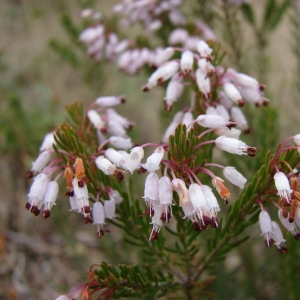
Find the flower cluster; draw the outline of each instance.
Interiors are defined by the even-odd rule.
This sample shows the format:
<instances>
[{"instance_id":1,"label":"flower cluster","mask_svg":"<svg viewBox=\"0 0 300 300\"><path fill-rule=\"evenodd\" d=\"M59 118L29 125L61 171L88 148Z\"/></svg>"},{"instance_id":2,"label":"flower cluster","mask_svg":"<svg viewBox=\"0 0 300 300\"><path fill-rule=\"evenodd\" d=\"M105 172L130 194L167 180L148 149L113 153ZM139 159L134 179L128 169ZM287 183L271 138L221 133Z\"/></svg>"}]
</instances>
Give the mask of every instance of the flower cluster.
<instances>
[{"instance_id":1,"label":"flower cluster","mask_svg":"<svg viewBox=\"0 0 300 300\"><path fill-rule=\"evenodd\" d=\"M297 169L293 170L286 161L278 161L289 168L290 172L287 174L279 170L276 160L280 154L288 151L294 149L299 151L300 141L299 139L300 135L298 134L286 139L281 145L277 151L272 161L272 166L276 172L274 175L274 183L276 188L276 192L270 191L271 194L277 194L279 198L278 202L273 201L272 203L278 208L278 217L282 225L287 231L292 233L296 240L300 241L300 202L299 181L299 177L296 175L298 171ZM261 211L259 219L261 231L264 236L267 246L271 248L272 244L276 245L279 251L284 254L288 251L284 243L283 235L279 226L276 222L272 221L268 213L263 205L263 199L260 199ZM294 139L295 146L284 146L285 142Z\"/></svg>"}]
</instances>

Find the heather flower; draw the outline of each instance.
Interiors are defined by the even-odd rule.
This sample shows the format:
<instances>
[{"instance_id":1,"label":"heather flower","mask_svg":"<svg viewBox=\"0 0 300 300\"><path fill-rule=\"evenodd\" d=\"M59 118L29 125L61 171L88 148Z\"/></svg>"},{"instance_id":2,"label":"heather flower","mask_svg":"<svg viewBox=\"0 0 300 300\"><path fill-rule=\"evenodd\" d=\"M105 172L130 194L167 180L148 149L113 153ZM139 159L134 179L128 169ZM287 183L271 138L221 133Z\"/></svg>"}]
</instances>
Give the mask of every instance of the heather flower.
<instances>
[{"instance_id":1,"label":"heather flower","mask_svg":"<svg viewBox=\"0 0 300 300\"><path fill-rule=\"evenodd\" d=\"M28 202L25 207L31 212L37 216L40 212L40 211L47 188L49 182L49 178L48 177L45 173L41 173L35 177L31 186L28 196Z\"/></svg>"},{"instance_id":2,"label":"heather flower","mask_svg":"<svg viewBox=\"0 0 300 300\"><path fill-rule=\"evenodd\" d=\"M249 126L247 121L243 113L240 108L236 107L232 107L230 112L233 119L237 124L237 126L241 128L244 132L249 132Z\"/></svg>"},{"instance_id":3,"label":"heather flower","mask_svg":"<svg viewBox=\"0 0 300 300\"><path fill-rule=\"evenodd\" d=\"M217 147L221 150L234 154L242 155L255 156L256 152L256 148L254 147L247 146L245 143L240 140L236 140L236 139L223 136L221 136L216 139L215 143Z\"/></svg>"},{"instance_id":4,"label":"heather flower","mask_svg":"<svg viewBox=\"0 0 300 300\"><path fill-rule=\"evenodd\" d=\"M215 133L220 136L225 136L231 138L236 139L238 140L241 133L241 130L234 128L223 127L219 127L214 130Z\"/></svg>"},{"instance_id":5,"label":"heather flower","mask_svg":"<svg viewBox=\"0 0 300 300\"><path fill-rule=\"evenodd\" d=\"M111 163L110 161L103 156L99 156L95 161L96 166L104 173L107 175L113 175L115 173L116 169L116 165Z\"/></svg>"},{"instance_id":6,"label":"heather flower","mask_svg":"<svg viewBox=\"0 0 300 300\"><path fill-rule=\"evenodd\" d=\"M242 96L239 91L235 86L234 84L228 82L226 83L225 83L223 87L226 94L232 101L236 103L240 106L242 106L244 105L244 101Z\"/></svg>"},{"instance_id":7,"label":"heather flower","mask_svg":"<svg viewBox=\"0 0 300 300\"><path fill-rule=\"evenodd\" d=\"M201 58L206 58L207 60L211 60L211 54L213 50L209 47L207 43L202 40L200 40L197 44L197 50L199 53Z\"/></svg>"},{"instance_id":8,"label":"heather flower","mask_svg":"<svg viewBox=\"0 0 300 300\"><path fill-rule=\"evenodd\" d=\"M54 135L54 133L52 132L47 134L46 134L42 143L39 149L41 151L39 152L53 150L53 144L55 144Z\"/></svg>"},{"instance_id":9,"label":"heather flower","mask_svg":"<svg viewBox=\"0 0 300 300\"><path fill-rule=\"evenodd\" d=\"M213 115L217 116L219 115L215 107L212 106L208 106L205 112L205 115Z\"/></svg>"},{"instance_id":10,"label":"heather flower","mask_svg":"<svg viewBox=\"0 0 300 300\"><path fill-rule=\"evenodd\" d=\"M229 120L230 118L228 111L223 105L220 104L216 106L216 110L219 116L222 116L225 120Z\"/></svg>"},{"instance_id":11,"label":"heather flower","mask_svg":"<svg viewBox=\"0 0 300 300\"><path fill-rule=\"evenodd\" d=\"M197 123L201 126L208 128L217 128L227 126L229 126L236 123L229 121L225 119L221 116L211 115L199 115L197 118Z\"/></svg>"},{"instance_id":12,"label":"heather flower","mask_svg":"<svg viewBox=\"0 0 300 300\"><path fill-rule=\"evenodd\" d=\"M119 136L124 137L126 138L127 136L126 131L122 125L114 121L109 120L107 124L108 128L108 133L114 136Z\"/></svg>"},{"instance_id":13,"label":"heather flower","mask_svg":"<svg viewBox=\"0 0 300 300\"><path fill-rule=\"evenodd\" d=\"M210 81L208 77L206 75L201 69L197 69L195 74L196 76L196 81L199 89L203 94L205 98L206 99L210 98L211 94L211 90Z\"/></svg>"},{"instance_id":14,"label":"heather flower","mask_svg":"<svg viewBox=\"0 0 300 300\"><path fill-rule=\"evenodd\" d=\"M296 240L300 240L300 234L296 227L296 226L295 222L289 222L289 218L290 214L288 212L288 215L286 219L283 215L282 209L279 209L278 212L278 217L282 224L287 230L293 234Z\"/></svg>"},{"instance_id":15,"label":"heather flower","mask_svg":"<svg viewBox=\"0 0 300 300\"><path fill-rule=\"evenodd\" d=\"M266 211L261 211L260 215L259 216L259 220L260 228L262 232L261 236L262 235L264 236L267 247L271 247L272 246L271 239L272 227L272 223L271 219L269 215Z\"/></svg>"},{"instance_id":16,"label":"heather flower","mask_svg":"<svg viewBox=\"0 0 300 300\"><path fill-rule=\"evenodd\" d=\"M106 225L105 220L105 214L103 205L99 202L95 202L93 206L93 211L92 209L93 215L93 221L94 219L93 225L97 225L97 234L100 239L104 234L103 225Z\"/></svg>"},{"instance_id":17,"label":"heather flower","mask_svg":"<svg viewBox=\"0 0 300 300\"><path fill-rule=\"evenodd\" d=\"M243 189L245 184L247 180L246 178L233 167L228 167L230 166L223 168L223 173L224 175L230 182L239 187L242 189Z\"/></svg>"},{"instance_id":18,"label":"heather flower","mask_svg":"<svg viewBox=\"0 0 300 300\"><path fill-rule=\"evenodd\" d=\"M44 218L48 218L50 216L50 212L53 205L55 205L55 202L57 198L59 187L58 188L58 184L56 181L52 181L48 183L44 198L44 210L42 215Z\"/></svg>"},{"instance_id":19,"label":"heather flower","mask_svg":"<svg viewBox=\"0 0 300 300\"><path fill-rule=\"evenodd\" d=\"M215 196L210 187L206 185L202 185L201 187L205 197L206 201L207 208L206 213L207 215L205 219L205 225L211 225L212 228L214 228L218 226L217 212L221 211L217 200Z\"/></svg>"},{"instance_id":20,"label":"heather flower","mask_svg":"<svg viewBox=\"0 0 300 300\"><path fill-rule=\"evenodd\" d=\"M190 124L192 124L194 119L193 120L193 116L191 112L187 112L183 115L182 124L185 124L187 128L187 132L188 131L193 127L189 127Z\"/></svg>"},{"instance_id":21,"label":"heather flower","mask_svg":"<svg viewBox=\"0 0 300 300\"><path fill-rule=\"evenodd\" d=\"M205 215L207 210L207 206L206 199L201 187L197 184L194 183L190 185L189 189L189 193L190 199L195 210L197 214L197 215L204 225L203 215Z\"/></svg>"},{"instance_id":22,"label":"heather flower","mask_svg":"<svg viewBox=\"0 0 300 300\"><path fill-rule=\"evenodd\" d=\"M164 99L166 102L166 110L168 111L171 109L172 105L181 95L183 91L184 87L184 86L181 82L181 80L175 79L173 79L175 77L173 76L174 77L170 81L167 86L166 92L166 96Z\"/></svg>"},{"instance_id":23,"label":"heather flower","mask_svg":"<svg viewBox=\"0 0 300 300\"><path fill-rule=\"evenodd\" d=\"M192 72L193 68L194 60L194 56L193 52L187 50L183 52L181 57L180 66L182 73L186 76Z\"/></svg>"},{"instance_id":24,"label":"heather flower","mask_svg":"<svg viewBox=\"0 0 300 300\"><path fill-rule=\"evenodd\" d=\"M287 253L288 250L284 243L286 241L283 237L282 231L281 230L279 226L276 222L272 221L272 230L271 235L270 237L273 242L274 240L274 245L276 245L279 251L283 254Z\"/></svg>"},{"instance_id":25,"label":"heather flower","mask_svg":"<svg viewBox=\"0 0 300 300\"><path fill-rule=\"evenodd\" d=\"M135 147L131 149L131 151L129 157L124 165L124 166L129 172L133 173L133 171L137 169L140 163L144 156L144 151L142 147Z\"/></svg>"},{"instance_id":26,"label":"heather flower","mask_svg":"<svg viewBox=\"0 0 300 300\"><path fill-rule=\"evenodd\" d=\"M160 163L164 155L164 151L163 147L158 147L151 156L148 157L147 160L146 164L143 164L143 168L147 170L149 172L154 172L159 169Z\"/></svg>"},{"instance_id":27,"label":"heather flower","mask_svg":"<svg viewBox=\"0 0 300 300\"><path fill-rule=\"evenodd\" d=\"M167 143L169 139L169 136L174 134L175 132L175 130L178 125L178 124L182 123L182 121L184 114L181 110L174 115L174 116L172 121L168 127L165 133L162 141L165 143Z\"/></svg>"},{"instance_id":28,"label":"heather flower","mask_svg":"<svg viewBox=\"0 0 300 300\"><path fill-rule=\"evenodd\" d=\"M124 103L125 103L125 99L124 95L119 95L121 96L110 96L100 97L95 100L95 103L103 107L109 107Z\"/></svg>"},{"instance_id":29,"label":"heather flower","mask_svg":"<svg viewBox=\"0 0 300 300\"><path fill-rule=\"evenodd\" d=\"M130 138L126 138L117 136L113 136L109 138L110 145L111 144L115 147L120 149L124 149L126 150L132 147L133 145Z\"/></svg>"},{"instance_id":30,"label":"heather flower","mask_svg":"<svg viewBox=\"0 0 300 300\"><path fill-rule=\"evenodd\" d=\"M111 200L112 198L118 206L123 200L121 196L117 190L109 189L108 194Z\"/></svg>"},{"instance_id":31,"label":"heather flower","mask_svg":"<svg viewBox=\"0 0 300 300\"><path fill-rule=\"evenodd\" d=\"M151 232L149 240L157 240L159 237L159 233L160 229L163 224L162 219L161 221L161 216L163 212L163 207L164 206L160 205L159 201L157 201L153 203L153 210L154 212L152 216L152 220L151 224L153 225L153 228Z\"/></svg>"},{"instance_id":32,"label":"heather flower","mask_svg":"<svg viewBox=\"0 0 300 300\"><path fill-rule=\"evenodd\" d=\"M113 199L104 201L104 208L105 216L106 218L111 219L115 217L116 203L114 199L112 198Z\"/></svg>"},{"instance_id":33,"label":"heather flower","mask_svg":"<svg viewBox=\"0 0 300 300\"><path fill-rule=\"evenodd\" d=\"M168 43L171 45L175 45L177 44L184 43L189 34L187 30L180 28L176 28L176 29L172 31L168 39Z\"/></svg>"},{"instance_id":34,"label":"heather flower","mask_svg":"<svg viewBox=\"0 0 300 300\"><path fill-rule=\"evenodd\" d=\"M41 172L44 168L49 162L51 157L51 152L48 150L44 150L46 151L41 152L37 158L32 164L32 166L31 170L30 170L32 174L35 172Z\"/></svg>"},{"instance_id":35,"label":"heather flower","mask_svg":"<svg viewBox=\"0 0 300 300\"><path fill-rule=\"evenodd\" d=\"M158 66L159 66L166 62L167 61L174 55L175 51L173 47L168 47L166 48L160 53L159 54L156 58L156 62Z\"/></svg>"},{"instance_id":36,"label":"heather flower","mask_svg":"<svg viewBox=\"0 0 300 300\"><path fill-rule=\"evenodd\" d=\"M90 121L96 129L103 130L105 128L105 124L102 120L99 114L94 110L89 110L87 113L87 115Z\"/></svg>"},{"instance_id":37,"label":"heather flower","mask_svg":"<svg viewBox=\"0 0 300 300\"><path fill-rule=\"evenodd\" d=\"M275 185L278 191L278 195L281 197L285 198L288 201L290 201L291 197L291 192L292 194L293 190L291 190L288 179L285 174L281 172L278 172L274 175Z\"/></svg>"},{"instance_id":38,"label":"heather flower","mask_svg":"<svg viewBox=\"0 0 300 300\"><path fill-rule=\"evenodd\" d=\"M159 183L159 195L160 203L163 208L162 216L161 217L162 221L170 222L169 221L169 220L172 214L172 208L171 208L173 196L172 184L168 176L164 176L160 178Z\"/></svg>"},{"instance_id":39,"label":"heather flower","mask_svg":"<svg viewBox=\"0 0 300 300\"><path fill-rule=\"evenodd\" d=\"M198 65L199 69L201 69L202 72L207 76L212 76L215 71L215 69L213 65L208 61L204 58L200 58L198 61Z\"/></svg>"},{"instance_id":40,"label":"heather flower","mask_svg":"<svg viewBox=\"0 0 300 300\"><path fill-rule=\"evenodd\" d=\"M126 162L126 160L123 155L119 152L112 148L109 148L105 150L105 157L114 164L118 167L126 168L124 166L124 165Z\"/></svg>"}]
</instances>

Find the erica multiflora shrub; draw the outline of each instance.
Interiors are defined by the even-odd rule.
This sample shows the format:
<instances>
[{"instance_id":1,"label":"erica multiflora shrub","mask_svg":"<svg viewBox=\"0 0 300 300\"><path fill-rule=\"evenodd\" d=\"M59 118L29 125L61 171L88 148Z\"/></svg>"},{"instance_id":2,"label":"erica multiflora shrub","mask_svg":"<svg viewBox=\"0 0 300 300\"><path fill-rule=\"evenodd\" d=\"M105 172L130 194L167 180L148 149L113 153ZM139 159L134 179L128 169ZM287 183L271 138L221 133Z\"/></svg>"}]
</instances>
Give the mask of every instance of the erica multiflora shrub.
<instances>
[{"instance_id":1,"label":"erica multiflora shrub","mask_svg":"<svg viewBox=\"0 0 300 300\"><path fill-rule=\"evenodd\" d=\"M119 70L127 75L136 76L143 70L148 74L148 81L141 87L141 91L151 93L160 86L165 92L163 108L174 116L161 135L161 140L142 143L130 137L130 131L136 124L118 113L118 105L132 105L129 101L125 104L126 95L101 95L84 110L80 103L72 103L67 108L71 122L59 125L53 132L47 134L40 148L40 152L27 176L34 177L25 207L31 213L49 218L58 194L58 181L64 182L66 187L63 193L69 198L71 211L82 214L84 223L96 225L99 239L108 234L105 226L108 222L120 228L129 243L142 249L146 255L145 264L150 256L156 264L148 265L121 265L117 268L104 262L99 265L93 265L88 273L87 282L66 295L56 299L108 299L124 297L137 297L143 294L153 298L177 291L190 299L200 294L203 286L208 284L203 277L204 271L245 240L244 229L258 222L268 248L275 244L283 255L288 252L281 229L286 227L299 241L300 215L300 200L297 161L300 144L298 135L291 136L281 143L274 154L264 148L265 160L251 177L245 178L239 166L243 160L249 165L260 150L260 145L247 145L243 140L247 134L256 134L250 127L245 112L255 106L262 110L272 102L264 94L265 84L224 62L225 52L214 31L200 20L189 20L181 11L181 1L171 0L159 1L140 0L136 1L124 1L114 7L106 17L88 8L80 14L89 25L80 33L78 40L86 46L87 54L98 63L117 64ZM226 14L243 8L245 14L252 12L249 1L221 1ZM129 34L131 26L138 22L142 24L142 37L135 38ZM236 157L231 165L221 164L219 158L225 152ZM271 205L277 207L279 223L272 221L268 211ZM144 194L133 194L134 181L143 182ZM232 197L232 184L242 189L239 197ZM261 127L262 135L271 135L267 128ZM145 155L146 148L150 148L151 155Z\"/></svg>"}]
</instances>

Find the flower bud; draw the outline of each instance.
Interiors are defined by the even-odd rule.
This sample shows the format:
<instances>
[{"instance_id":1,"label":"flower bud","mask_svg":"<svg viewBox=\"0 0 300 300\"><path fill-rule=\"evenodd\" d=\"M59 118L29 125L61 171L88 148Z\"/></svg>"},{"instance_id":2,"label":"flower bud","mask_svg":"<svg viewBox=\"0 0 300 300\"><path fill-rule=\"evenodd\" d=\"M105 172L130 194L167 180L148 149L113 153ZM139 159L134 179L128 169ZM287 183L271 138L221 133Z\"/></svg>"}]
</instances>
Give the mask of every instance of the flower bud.
<instances>
[{"instance_id":1,"label":"flower bud","mask_svg":"<svg viewBox=\"0 0 300 300\"><path fill-rule=\"evenodd\" d=\"M94 110L89 110L87 113L87 115L90 121L96 129L97 129L101 130L105 128L105 124L102 120L99 114Z\"/></svg>"},{"instance_id":2,"label":"flower bud","mask_svg":"<svg viewBox=\"0 0 300 300\"><path fill-rule=\"evenodd\" d=\"M44 168L49 162L51 157L51 152L46 150L46 151L41 152L37 158L32 164L31 172L41 172Z\"/></svg>"},{"instance_id":3,"label":"flower bud","mask_svg":"<svg viewBox=\"0 0 300 300\"><path fill-rule=\"evenodd\" d=\"M95 100L95 103L103 107L109 107L124 103L125 103L125 96L123 95L119 95L121 96L110 96L100 97Z\"/></svg>"},{"instance_id":4,"label":"flower bud","mask_svg":"<svg viewBox=\"0 0 300 300\"><path fill-rule=\"evenodd\" d=\"M234 154L242 155L255 156L256 152L256 148L247 146L243 141L237 140L233 138L229 138L224 136L221 136L216 139L215 143L217 147L221 150Z\"/></svg>"},{"instance_id":5,"label":"flower bud","mask_svg":"<svg viewBox=\"0 0 300 300\"><path fill-rule=\"evenodd\" d=\"M55 144L54 135L54 133L52 132L47 134L46 134L42 143L39 149L40 151L40 152L49 150L53 150L53 144Z\"/></svg>"},{"instance_id":6,"label":"flower bud","mask_svg":"<svg viewBox=\"0 0 300 300\"><path fill-rule=\"evenodd\" d=\"M222 116L210 115L199 115L197 118L197 123L201 126L208 128L215 128L227 126L235 123L225 120Z\"/></svg>"}]
</instances>

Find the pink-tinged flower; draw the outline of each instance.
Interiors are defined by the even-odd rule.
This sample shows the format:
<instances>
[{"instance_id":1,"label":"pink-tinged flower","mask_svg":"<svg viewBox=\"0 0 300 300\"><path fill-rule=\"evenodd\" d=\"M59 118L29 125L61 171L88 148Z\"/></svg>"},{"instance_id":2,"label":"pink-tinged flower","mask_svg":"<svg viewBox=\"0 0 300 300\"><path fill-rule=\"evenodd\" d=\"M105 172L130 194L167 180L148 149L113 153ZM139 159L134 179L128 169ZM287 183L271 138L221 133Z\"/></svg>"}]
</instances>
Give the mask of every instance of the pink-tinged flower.
<instances>
[{"instance_id":1,"label":"pink-tinged flower","mask_svg":"<svg viewBox=\"0 0 300 300\"><path fill-rule=\"evenodd\" d=\"M75 196L70 196L69 199L70 206L70 210L68 211L73 211L80 212L80 203L78 201Z\"/></svg>"},{"instance_id":2,"label":"pink-tinged flower","mask_svg":"<svg viewBox=\"0 0 300 300\"><path fill-rule=\"evenodd\" d=\"M164 222L164 221L168 222L172 215L172 205L173 193L172 184L168 176L164 176L160 178L159 183L159 195L160 203L163 207L163 211L161 217L162 221Z\"/></svg>"},{"instance_id":3,"label":"pink-tinged flower","mask_svg":"<svg viewBox=\"0 0 300 300\"><path fill-rule=\"evenodd\" d=\"M105 217L109 219L111 219L115 217L116 203L114 200L115 199L110 199L112 200L105 200L104 203L104 209Z\"/></svg>"},{"instance_id":4,"label":"pink-tinged flower","mask_svg":"<svg viewBox=\"0 0 300 300\"><path fill-rule=\"evenodd\" d=\"M175 190L177 192L179 199L179 205L182 206L186 201L186 203L190 202L189 192L187 188L186 187L185 183L180 179L177 178L172 180L172 184L173 190Z\"/></svg>"},{"instance_id":5,"label":"pink-tinged flower","mask_svg":"<svg viewBox=\"0 0 300 300\"><path fill-rule=\"evenodd\" d=\"M166 48L161 52L157 55L156 60L156 65L159 66L166 62L167 61L174 55L175 51L176 50L172 47L168 47Z\"/></svg>"},{"instance_id":6,"label":"pink-tinged flower","mask_svg":"<svg viewBox=\"0 0 300 300\"><path fill-rule=\"evenodd\" d=\"M120 149L124 149L126 150L132 147L133 145L130 138L119 137L117 136L113 136L109 138L110 145L111 144L115 147Z\"/></svg>"},{"instance_id":7,"label":"pink-tinged flower","mask_svg":"<svg viewBox=\"0 0 300 300\"><path fill-rule=\"evenodd\" d=\"M114 53L119 54L126 50L128 47L130 42L128 41L130 40L124 40L120 41L116 46L115 44L114 50L113 48Z\"/></svg>"},{"instance_id":8,"label":"pink-tinged flower","mask_svg":"<svg viewBox=\"0 0 300 300\"><path fill-rule=\"evenodd\" d=\"M221 116L211 115L199 115L197 118L197 123L201 126L208 128L217 128L232 125L236 123L229 121L225 119Z\"/></svg>"},{"instance_id":9,"label":"pink-tinged flower","mask_svg":"<svg viewBox=\"0 0 300 300\"><path fill-rule=\"evenodd\" d=\"M51 152L46 150L42 152L41 152L35 161L32 163L32 167L31 170L32 176L34 172L41 172L44 168L49 162L51 157Z\"/></svg>"},{"instance_id":10,"label":"pink-tinged flower","mask_svg":"<svg viewBox=\"0 0 300 300\"><path fill-rule=\"evenodd\" d=\"M221 136L216 139L215 143L217 147L221 150L234 154L243 155L247 155L252 157L255 156L256 152L256 148L254 147L247 146L245 143L240 140L236 140L236 139L223 136Z\"/></svg>"},{"instance_id":11,"label":"pink-tinged flower","mask_svg":"<svg viewBox=\"0 0 300 300\"><path fill-rule=\"evenodd\" d=\"M271 238L272 242L274 241L274 245L276 245L278 249L282 254L286 254L288 251L288 250L284 243L286 241L283 237L282 231L281 230L278 224L274 221L272 221L272 230L270 238Z\"/></svg>"},{"instance_id":12,"label":"pink-tinged flower","mask_svg":"<svg viewBox=\"0 0 300 300\"><path fill-rule=\"evenodd\" d=\"M87 115L90 121L96 129L101 130L105 129L105 124L98 113L94 110L89 110L87 113Z\"/></svg>"},{"instance_id":13,"label":"pink-tinged flower","mask_svg":"<svg viewBox=\"0 0 300 300\"><path fill-rule=\"evenodd\" d=\"M144 151L142 147L135 147L131 149L131 151L129 157L124 165L127 170L132 173L133 173L133 171L137 169L140 163L144 156Z\"/></svg>"},{"instance_id":14,"label":"pink-tinged flower","mask_svg":"<svg viewBox=\"0 0 300 300\"><path fill-rule=\"evenodd\" d=\"M198 68L196 71L195 76L196 74L196 79L197 85L199 89L202 93L205 98L205 99L209 99L211 95L211 91L210 80L202 70Z\"/></svg>"},{"instance_id":15,"label":"pink-tinged flower","mask_svg":"<svg viewBox=\"0 0 300 300\"><path fill-rule=\"evenodd\" d=\"M174 134L175 132L176 127L181 123L182 123L182 121L184 114L181 110L174 115L174 116L172 121L168 127L164 135L163 140L164 143L168 143L169 137L169 136Z\"/></svg>"},{"instance_id":16,"label":"pink-tinged flower","mask_svg":"<svg viewBox=\"0 0 300 300\"><path fill-rule=\"evenodd\" d=\"M114 121L108 121L107 124L107 129L108 133L114 136L128 137L126 131L122 125Z\"/></svg>"},{"instance_id":17,"label":"pink-tinged flower","mask_svg":"<svg viewBox=\"0 0 300 300\"><path fill-rule=\"evenodd\" d=\"M226 83L225 83L223 87L226 94L232 101L236 103L240 106L242 106L244 105L244 101L242 96L238 89L236 88L234 84L228 82Z\"/></svg>"},{"instance_id":18,"label":"pink-tinged flower","mask_svg":"<svg viewBox=\"0 0 300 300\"><path fill-rule=\"evenodd\" d=\"M223 127L219 127L214 130L215 133L220 136L225 136L231 138L237 139L238 140L241 133L241 130L234 128Z\"/></svg>"},{"instance_id":19,"label":"pink-tinged flower","mask_svg":"<svg viewBox=\"0 0 300 300\"><path fill-rule=\"evenodd\" d=\"M97 225L97 234L100 239L104 234L103 226L106 225L105 220L105 214L103 205L99 202L95 202L93 206L92 213L93 211L93 221L94 219L93 225Z\"/></svg>"},{"instance_id":20,"label":"pink-tinged flower","mask_svg":"<svg viewBox=\"0 0 300 300\"><path fill-rule=\"evenodd\" d=\"M261 211L260 215L259 216L259 220L260 228L262 232L261 235L263 235L266 243L267 248L272 246L271 240L272 226L272 221L269 215L266 211Z\"/></svg>"},{"instance_id":21,"label":"pink-tinged flower","mask_svg":"<svg viewBox=\"0 0 300 300\"><path fill-rule=\"evenodd\" d=\"M216 41L217 39L216 35L212 29L206 24L198 20L197 19L195 23L197 28L197 29L200 33L204 40L211 40Z\"/></svg>"},{"instance_id":22,"label":"pink-tinged flower","mask_svg":"<svg viewBox=\"0 0 300 300\"><path fill-rule=\"evenodd\" d=\"M206 58L207 60L211 60L211 54L213 50L209 47L207 43L202 40L200 40L197 44L197 50L199 53L201 58Z\"/></svg>"},{"instance_id":23,"label":"pink-tinged flower","mask_svg":"<svg viewBox=\"0 0 300 300\"><path fill-rule=\"evenodd\" d=\"M121 96L110 96L100 97L95 100L95 103L103 107L109 107L124 103L125 103L125 96L123 95L119 95Z\"/></svg>"},{"instance_id":24,"label":"pink-tinged flower","mask_svg":"<svg viewBox=\"0 0 300 300\"><path fill-rule=\"evenodd\" d=\"M181 57L180 66L182 73L186 76L192 72L193 68L194 60L194 56L193 52L187 50L183 52Z\"/></svg>"},{"instance_id":25,"label":"pink-tinged flower","mask_svg":"<svg viewBox=\"0 0 300 300\"><path fill-rule=\"evenodd\" d=\"M153 205L157 202L159 203L158 197L159 189L159 179L156 173L150 173L147 177L145 183L144 194L144 198L146 203L148 207L147 214L149 214L150 217L152 217L154 213L153 209Z\"/></svg>"},{"instance_id":26,"label":"pink-tinged flower","mask_svg":"<svg viewBox=\"0 0 300 300\"><path fill-rule=\"evenodd\" d=\"M46 134L42 143L39 149L40 151L41 152L46 151L53 150L53 144L55 144L54 135L54 133L52 132L47 134Z\"/></svg>"},{"instance_id":27,"label":"pink-tinged flower","mask_svg":"<svg viewBox=\"0 0 300 300\"><path fill-rule=\"evenodd\" d=\"M114 175L114 174L116 170L116 165L111 163L110 161L103 156L99 156L95 161L96 166L105 174L108 175Z\"/></svg>"},{"instance_id":28,"label":"pink-tinged flower","mask_svg":"<svg viewBox=\"0 0 300 300\"><path fill-rule=\"evenodd\" d=\"M180 28L176 28L178 29L173 30L170 35L168 41L170 45L174 45L182 43L187 39L188 35L189 35L187 30Z\"/></svg>"},{"instance_id":29,"label":"pink-tinged flower","mask_svg":"<svg viewBox=\"0 0 300 300\"><path fill-rule=\"evenodd\" d=\"M181 12L181 11L175 8L174 8L170 10L168 16L172 24L176 26L185 25L186 23L186 19L182 13Z\"/></svg>"},{"instance_id":30,"label":"pink-tinged flower","mask_svg":"<svg viewBox=\"0 0 300 300\"><path fill-rule=\"evenodd\" d=\"M245 184L247 180L246 178L233 167L228 166L223 169L223 173L226 179L227 179L233 184L243 189Z\"/></svg>"},{"instance_id":31,"label":"pink-tinged flower","mask_svg":"<svg viewBox=\"0 0 300 300\"><path fill-rule=\"evenodd\" d=\"M41 173L35 177L31 186L28 196L28 202L25 207L36 216L39 215L40 211L47 188L49 181L49 179L47 175L43 173Z\"/></svg>"},{"instance_id":32,"label":"pink-tinged flower","mask_svg":"<svg viewBox=\"0 0 300 300\"><path fill-rule=\"evenodd\" d=\"M44 198L44 210L42 215L44 218L48 218L50 216L50 212L53 205L55 205L55 202L57 198L59 187L58 188L58 184L56 181L52 181L48 183Z\"/></svg>"},{"instance_id":33,"label":"pink-tinged flower","mask_svg":"<svg viewBox=\"0 0 300 300\"><path fill-rule=\"evenodd\" d=\"M288 179L285 174L281 172L278 172L274 175L275 185L278 191L278 194L279 196L284 198L289 202L291 198L291 194L293 191L290 187Z\"/></svg>"},{"instance_id":34,"label":"pink-tinged flower","mask_svg":"<svg viewBox=\"0 0 300 300\"><path fill-rule=\"evenodd\" d=\"M112 108L108 108L106 111L107 120L112 122L116 122L121 125L121 126L127 130L132 128L134 125L134 123L130 121L129 121L125 118L119 114L113 109Z\"/></svg>"},{"instance_id":35,"label":"pink-tinged flower","mask_svg":"<svg viewBox=\"0 0 300 300\"><path fill-rule=\"evenodd\" d=\"M237 73L234 79L234 83L239 86L241 86L244 88L255 89L259 90L259 83L255 78L251 77L248 75L241 73Z\"/></svg>"},{"instance_id":36,"label":"pink-tinged flower","mask_svg":"<svg viewBox=\"0 0 300 300\"><path fill-rule=\"evenodd\" d=\"M164 155L164 151L163 147L158 147L151 156L148 157L147 160L146 164L143 164L143 168L145 169L149 172L154 172L159 169L160 163Z\"/></svg>"},{"instance_id":37,"label":"pink-tinged flower","mask_svg":"<svg viewBox=\"0 0 300 300\"><path fill-rule=\"evenodd\" d=\"M81 33L79 37L79 41L80 41L87 44L94 42L97 39L101 37L104 33L104 26L100 24L94 27L90 27L86 29Z\"/></svg>"}]
</instances>

